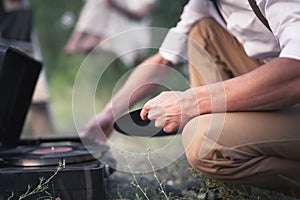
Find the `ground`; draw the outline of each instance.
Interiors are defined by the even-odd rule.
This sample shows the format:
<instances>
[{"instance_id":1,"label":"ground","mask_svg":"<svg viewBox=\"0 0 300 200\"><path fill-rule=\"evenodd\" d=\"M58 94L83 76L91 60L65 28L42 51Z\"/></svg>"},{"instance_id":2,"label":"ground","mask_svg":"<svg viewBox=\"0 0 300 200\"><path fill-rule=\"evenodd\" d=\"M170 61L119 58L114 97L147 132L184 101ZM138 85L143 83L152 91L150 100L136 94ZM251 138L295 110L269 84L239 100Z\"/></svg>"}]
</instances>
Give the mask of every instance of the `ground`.
<instances>
[{"instance_id":1,"label":"ground","mask_svg":"<svg viewBox=\"0 0 300 200\"><path fill-rule=\"evenodd\" d=\"M233 200L293 200L294 199L278 193L274 193L269 191L253 187L241 185L226 184L222 182L209 179L200 173L193 170L187 162L184 155L178 159L178 160L167 167L153 172L139 174L135 174L116 171L110 178L109 184L108 197L109 200L121 200L146 199L155 200L157 199L174 200Z\"/></svg>"}]
</instances>

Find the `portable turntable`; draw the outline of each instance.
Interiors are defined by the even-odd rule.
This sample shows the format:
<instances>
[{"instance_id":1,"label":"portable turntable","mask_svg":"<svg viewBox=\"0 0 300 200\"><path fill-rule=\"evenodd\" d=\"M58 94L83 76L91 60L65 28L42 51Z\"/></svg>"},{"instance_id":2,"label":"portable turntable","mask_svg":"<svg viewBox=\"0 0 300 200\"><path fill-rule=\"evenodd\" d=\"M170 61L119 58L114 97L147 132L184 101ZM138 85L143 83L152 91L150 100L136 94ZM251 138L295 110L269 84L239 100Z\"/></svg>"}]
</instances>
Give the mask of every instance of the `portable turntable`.
<instances>
[{"instance_id":1,"label":"portable turntable","mask_svg":"<svg viewBox=\"0 0 300 200\"><path fill-rule=\"evenodd\" d=\"M23 53L11 47L0 45L0 153L0 200L11 200L18 199L22 195L28 195L25 200L48 199L75 200L98 200L105 199L108 178L113 169L110 164L98 160L108 152L108 147L99 145L87 140L83 143L80 138L58 138L20 139L23 126L37 79L41 69L42 64ZM60 169L56 169L60 163ZM39 183L43 183L41 188Z\"/></svg>"}]
</instances>

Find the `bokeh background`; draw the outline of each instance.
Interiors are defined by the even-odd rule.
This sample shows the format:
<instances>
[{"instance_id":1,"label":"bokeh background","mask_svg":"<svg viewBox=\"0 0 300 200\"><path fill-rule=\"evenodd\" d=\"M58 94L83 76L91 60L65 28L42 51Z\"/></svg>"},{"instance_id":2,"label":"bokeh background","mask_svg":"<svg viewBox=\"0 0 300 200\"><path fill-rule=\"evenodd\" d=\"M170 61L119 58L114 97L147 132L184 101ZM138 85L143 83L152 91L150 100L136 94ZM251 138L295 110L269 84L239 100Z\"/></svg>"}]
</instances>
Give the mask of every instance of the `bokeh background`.
<instances>
[{"instance_id":1,"label":"bokeh background","mask_svg":"<svg viewBox=\"0 0 300 200\"><path fill-rule=\"evenodd\" d=\"M43 60L43 65L46 71L51 96L50 107L55 127L57 131L60 135L72 135L76 133L75 127L72 114L72 94L74 81L78 70L87 55L67 55L62 51L73 29L84 2L83 0L30 0L34 14L34 26L37 33L42 54ZM157 2L152 13L153 17L153 27L169 28L175 25L179 18L184 5L188 0L164 0ZM121 62L116 61L113 66L109 68L106 73L105 78L102 82L105 88L96 95L97 107L99 111L111 96L112 83L118 80L122 74L128 70ZM64 16L73 17L75 23L64 23ZM104 59L112 55L106 52L100 52L97 56ZM154 53L150 51L149 54Z\"/></svg>"}]
</instances>

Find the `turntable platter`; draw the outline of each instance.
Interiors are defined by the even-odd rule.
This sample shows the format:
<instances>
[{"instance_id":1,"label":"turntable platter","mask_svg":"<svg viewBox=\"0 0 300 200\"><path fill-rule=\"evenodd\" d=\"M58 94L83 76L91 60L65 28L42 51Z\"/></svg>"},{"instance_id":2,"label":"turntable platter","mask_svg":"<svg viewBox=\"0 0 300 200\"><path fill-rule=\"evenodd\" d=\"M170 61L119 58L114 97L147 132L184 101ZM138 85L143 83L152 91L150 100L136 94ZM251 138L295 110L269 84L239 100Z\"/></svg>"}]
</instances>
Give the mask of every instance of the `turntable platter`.
<instances>
[{"instance_id":1,"label":"turntable platter","mask_svg":"<svg viewBox=\"0 0 300 200\"><path fill-rule=\"evenodd\" d=\"M12 149L6 151L1 153L1 158L2 156L3 163L14 166L43 166L56 165L60 162L64 164L79 163L94 160L101 157L106 150L108 150L108 146L99 146L91 148L86 147L82 145L60 145L58 146L24 146Z\"/></svg>"}]
</instances>

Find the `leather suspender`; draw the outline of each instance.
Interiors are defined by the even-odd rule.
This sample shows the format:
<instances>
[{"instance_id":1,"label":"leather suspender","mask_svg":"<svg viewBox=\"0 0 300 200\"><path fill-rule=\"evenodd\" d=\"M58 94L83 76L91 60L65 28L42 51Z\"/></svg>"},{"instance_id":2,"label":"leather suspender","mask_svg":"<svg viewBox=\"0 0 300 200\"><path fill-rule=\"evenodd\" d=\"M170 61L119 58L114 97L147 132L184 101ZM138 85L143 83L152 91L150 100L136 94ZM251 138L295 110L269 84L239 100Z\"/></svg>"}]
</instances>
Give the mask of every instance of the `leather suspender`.
<instances>
[{"instance_id":1,"label":"leather suspender","mask_svg":"<svg viewBox=\"0 0 300 200\"><path fill-rule=\"evenodd\" d=\"M219 15L225 24L226 24L226 22L222 14L221 13L216 1L217 0L211 0L209 1L213 2L214 5Z\"/></svg>"},{"instance_id":2,"label":"leather suspender","mask_svg":"<svg viewBox=\"0 0 300 200\"><path fill-rule=\"evenodd\" d=\"M272 31L266 18L264 17L259 8L257 5L255 0L248 0L249 3L254 13L263 24L272 32ZM213 2L214 6L215 6L218 13L223 20L225 23L225 21L220 11L216 1L218 0L209 0Z\"/></svg>"},{"instance_id":3,"label":"leather suspender","mask_svg":"<svg viewBox=\"0 0 300 200\"><path fill-rule=\"evenodd\" d=\"M255 0L248 0L249 3L253 11L260 21L272 32L272 31L266 18L264 17L259 8L257 5Z\"/></svg>"}]
</instances>

